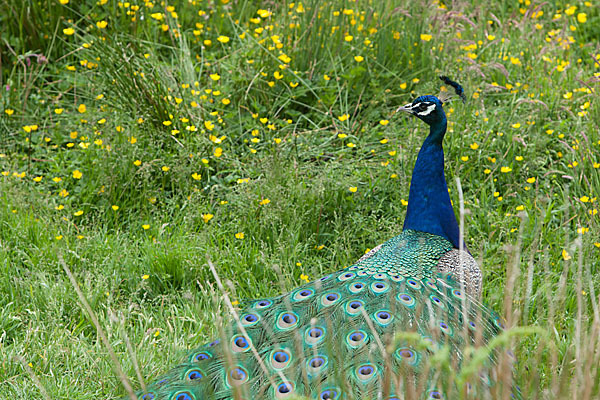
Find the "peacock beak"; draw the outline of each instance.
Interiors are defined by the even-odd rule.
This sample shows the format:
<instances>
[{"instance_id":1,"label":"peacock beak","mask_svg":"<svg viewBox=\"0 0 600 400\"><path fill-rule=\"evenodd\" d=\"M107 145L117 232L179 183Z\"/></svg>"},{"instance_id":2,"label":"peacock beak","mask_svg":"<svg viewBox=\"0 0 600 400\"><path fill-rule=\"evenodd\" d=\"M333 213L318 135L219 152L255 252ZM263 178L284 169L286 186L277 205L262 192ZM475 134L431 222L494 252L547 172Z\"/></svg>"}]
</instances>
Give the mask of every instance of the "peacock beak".
<instances>
[{"instance_id":1,"label":"peacock beak","mask_svg":"<svg viewBox=\"0 0 600 400\"><path fill-rule=\"evenodd\" d=\"M409 103L405 105L400 107L395 111L397 112L403 112L412 113L413 104L411 103Z\"/></svg>"}]
</instances>

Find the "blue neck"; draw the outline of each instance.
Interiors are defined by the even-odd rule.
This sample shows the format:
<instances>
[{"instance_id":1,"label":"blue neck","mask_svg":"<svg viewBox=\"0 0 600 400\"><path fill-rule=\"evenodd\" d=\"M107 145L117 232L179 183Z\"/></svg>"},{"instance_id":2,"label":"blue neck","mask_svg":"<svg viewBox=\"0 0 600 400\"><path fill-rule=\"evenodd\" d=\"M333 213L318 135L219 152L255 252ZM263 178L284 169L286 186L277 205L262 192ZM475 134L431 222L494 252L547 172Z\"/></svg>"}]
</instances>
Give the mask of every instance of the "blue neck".
<instances>
[{"instance_id":1,"label":"blue neck","mask_svg":"<svg viewBox=\"0 0 600 400\"><path fill-rule=\"evenodd\" d=\"M444 173L444 157L442 143L446 130L447 123L445 118L430 127L430 131L421 148L413 172L409 194L408 208L404 223L403 230L411 229L438 235L450 241L455 248L459 248L459 229L450 199Z\"/></svg>"}]
</instances>

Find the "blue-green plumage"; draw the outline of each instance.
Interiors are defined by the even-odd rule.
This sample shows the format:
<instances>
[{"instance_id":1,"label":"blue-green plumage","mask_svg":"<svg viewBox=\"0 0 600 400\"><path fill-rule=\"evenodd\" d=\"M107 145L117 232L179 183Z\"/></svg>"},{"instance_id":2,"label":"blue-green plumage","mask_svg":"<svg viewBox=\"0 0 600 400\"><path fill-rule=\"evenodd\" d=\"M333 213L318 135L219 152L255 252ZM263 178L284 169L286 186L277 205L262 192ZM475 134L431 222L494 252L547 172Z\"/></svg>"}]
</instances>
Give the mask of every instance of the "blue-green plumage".
<instances>
[{"instance_id":1,"label":"blue-green plumage","mask_svg":"<svg viewBox=\"0 0 600 400\"><path fill-rule=\"evenodd\" d=\"M432 96L424 96L401 108L430 124L430 132L421 149L412 178L407 215L403 231L349 267L326 276L278 297L251 301L237 312L236 321L224 328L224 337L191 352L182 364L174 368L139 396L144 400L163 400L283 399L301 396L312 399L392 399L410 397L418 389L428 398L443 398L447 384L431 357L442 349L448 350L449 364L457 368L468 359L465 347L484 344L498 333L501 325L496 315L472 299L468 292L479 290L468 286L480 276L468 276L474 267L463 268L449 257L459 247L458 228L445 182L442 143L447 121L440 100ZM489 369L493 356L458 392L481 398L490 388Z\"/></svg>"},{"instance_id":2,"label":"blue-green plumage","mask_svg":"<svg viewBox=\"0 0 600 400\"><path fill-rule=\"evenodd\" d=\"M495 317L477 305L464 314L460 307L466 296L445 276L435 272L436 258L452 247L448 240L426 233L409 230L386 242L374 255L347 268L310 283L280 297L255 301L239 313L240 324L231 326L232 333L227 340L209 344L190 353L188 361L169 372L162 383L149 388L149 393L156 399L178 399L185 394L193 399L234 399L236 387L242 398L281 398L293 394L316 398L328 391L356 398L376 398L376 393L385 391L385 371L401 376L409 371L420 371L424 360L438 348L446 345L457 355L464 346L475 344L475 336L457 334L472 325L481 327L482 334L491 338L499 329ZM387 343L382 347L387 348L389 339L396 344L384 357L377 342ZM412 337L392 340L395 333L415 333L419 339ZM251 345L255 348L267 371L261 368L251 350ZM391 380L386 391L390 394L398 390ZM241 326L245 329L247 336L240 333Z\"/></svg>"}]
</instances>

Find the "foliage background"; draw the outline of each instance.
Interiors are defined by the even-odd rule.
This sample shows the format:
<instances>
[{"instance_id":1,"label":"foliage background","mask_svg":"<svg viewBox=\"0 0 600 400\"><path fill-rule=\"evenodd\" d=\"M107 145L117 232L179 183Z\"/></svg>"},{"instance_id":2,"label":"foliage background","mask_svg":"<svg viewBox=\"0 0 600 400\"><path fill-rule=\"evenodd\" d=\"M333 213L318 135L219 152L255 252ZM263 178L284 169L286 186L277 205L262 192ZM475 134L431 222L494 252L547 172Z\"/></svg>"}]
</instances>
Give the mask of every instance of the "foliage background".
<instances>
[{"instance_id":1,"label":"foliage background","mask_svg":"<svg viewBox=\"0 0 600 400\"><path fill-rule=\"evenodd\" d=\"M484 302L508 316L509 326L541 326L548 337L527 337L517 343L524 393L557 398L589 388L597 394L597 370L585 368L584 353L597 355L598 295L600 148L598 93L600 73L600 15L592 2L481 1L423 2L386 1L274 2L228 1L0 0L0 398L39 398L42 394L16 358L23 357L52 398L114 398L123 394L111 363L58 260L65 257L106 330L128 376L136 375L123 339L124 331L133 344L144 375L149 381L179 359L183 351L209 341L216 333L210 292L213 281L206 264L207 253L218 266L221 277L235 283L234 299L271 296L349 264L371 248L399 232L405 211L411 170L426 129L420 122L394 115L395 108L419 95L439 91L438 74L448 74L463 84L470 98L466 105L451 102L446 108L450 123L445 142L447 175L454 205L459 202L455 177L460 177L464 194L466 241L484 269Z\"/></svg>"}]
</instances>

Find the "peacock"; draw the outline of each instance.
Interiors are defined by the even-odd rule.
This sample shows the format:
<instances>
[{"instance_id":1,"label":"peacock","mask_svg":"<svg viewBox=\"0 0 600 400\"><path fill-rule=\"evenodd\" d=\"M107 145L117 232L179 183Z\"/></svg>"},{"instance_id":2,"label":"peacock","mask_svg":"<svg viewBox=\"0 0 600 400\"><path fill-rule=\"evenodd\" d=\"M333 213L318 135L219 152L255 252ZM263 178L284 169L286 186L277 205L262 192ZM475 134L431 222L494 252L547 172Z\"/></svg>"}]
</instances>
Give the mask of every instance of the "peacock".
<instances>
[{"instance_id":1,"label":"peacock","mask_svg":"<svg viewBox=\"0 0 600 400\"><path fill-rule=\"evenodd\" d=\"M499 317L477 301L481 288L482 275L476 261L460 238L459 228L449 195L444 172L443 140L448 124L442 104L450 99L448 95L422 96L396 110L411 114L428 124L430 130L418 154L410 186L408 206L402 232L369 252L351 266L322 277L281 296L250 301L238 308L230 325L223 328L221 338L190 352L184 361L138 395L141 400L194 400L307 398L320 400L351 399L447 398L445 392L461 393L468 398L490 398L490 390L497 380L492 371L498 357L492 351L466 380L454 384L462 387L449 388L443 377L444 369L439 363L439 352L447 355L446 368L458 369L473 358L464 350L469 347L484 346L504 329ZM442 81L464 100L463 87L443 75Z\"/></svg>"}]
</instances>

